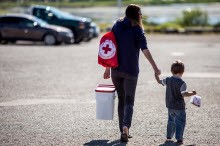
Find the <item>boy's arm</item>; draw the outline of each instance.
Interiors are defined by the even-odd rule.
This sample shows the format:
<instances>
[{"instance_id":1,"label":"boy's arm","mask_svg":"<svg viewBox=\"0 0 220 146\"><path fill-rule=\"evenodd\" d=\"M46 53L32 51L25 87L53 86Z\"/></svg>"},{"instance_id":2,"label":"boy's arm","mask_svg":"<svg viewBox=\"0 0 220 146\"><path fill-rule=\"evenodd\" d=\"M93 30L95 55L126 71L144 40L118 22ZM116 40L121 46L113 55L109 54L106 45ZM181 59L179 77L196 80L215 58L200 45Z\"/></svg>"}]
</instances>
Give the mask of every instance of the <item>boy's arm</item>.
<instances>
[{"instance_id":1,"label":"boy's arm","mask_svg":"<svg viewBox=\"0 0 220 146\"><path fill-rule=\"evenodd\" d=\"M192 90L194 91L188 92L188 91L181 94L185 97L188 97L194 95L196 95L196 91Z\"/></svg>"},{"instance_id":2,"label":"boy's arm","mask_svg":"<svg viewBox=\"0 0 220 146\"><path fill-rule=\"evenodd\" d=\"M194 95L196 95L196 91L194 91L194 90L190 92L188 91L187 90L187 86L185 82L184 85L183 83L180 89L181 93L183 96L184 97L188 97Z\"/></svg>"},{"instance_id":3,"label":"boy's arm","mask_svg":"<svg viewBox=\"0 0 220 146\"><path fill-rule=\"evenodd\" d=\"M161 73L161 72L158 68L149 50L147 49L145 49L142 51L144 55L150 63L152 67L154 70L155 74L160 75Z\"/></svg>"}]
</instances>

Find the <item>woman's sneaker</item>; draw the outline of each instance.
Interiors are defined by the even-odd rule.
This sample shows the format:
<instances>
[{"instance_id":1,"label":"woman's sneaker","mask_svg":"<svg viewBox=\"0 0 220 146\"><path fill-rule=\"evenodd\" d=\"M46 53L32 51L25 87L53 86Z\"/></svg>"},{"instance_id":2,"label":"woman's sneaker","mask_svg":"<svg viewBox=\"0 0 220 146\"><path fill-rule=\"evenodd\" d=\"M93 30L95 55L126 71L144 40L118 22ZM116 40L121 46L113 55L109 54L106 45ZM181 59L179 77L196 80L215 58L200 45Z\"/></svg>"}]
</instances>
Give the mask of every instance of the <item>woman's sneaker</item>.
<instances>
[{"instance_id":1,"label":"woman's sneaker","mask_svg":"<svg viewBox=\"0 0 220 146\"><path fill-rule=\"evenodd\" d=\"M123 142L128 142L128 135L126 133L122 133L121 136L120 141Z\"/></svg>"},{"instance_id":2,"label":"woman's sneaker","mask_svg":"<svg viewBox=\"0 0 220 146\"><path fill-rule=\"evenodd\" d=\"M128 134L129 130L128 132L128 127L124 126L123 129L123 133L121 135L121 140L120 138L121 142L128 142Z\"/></svg>"}]
</instances>

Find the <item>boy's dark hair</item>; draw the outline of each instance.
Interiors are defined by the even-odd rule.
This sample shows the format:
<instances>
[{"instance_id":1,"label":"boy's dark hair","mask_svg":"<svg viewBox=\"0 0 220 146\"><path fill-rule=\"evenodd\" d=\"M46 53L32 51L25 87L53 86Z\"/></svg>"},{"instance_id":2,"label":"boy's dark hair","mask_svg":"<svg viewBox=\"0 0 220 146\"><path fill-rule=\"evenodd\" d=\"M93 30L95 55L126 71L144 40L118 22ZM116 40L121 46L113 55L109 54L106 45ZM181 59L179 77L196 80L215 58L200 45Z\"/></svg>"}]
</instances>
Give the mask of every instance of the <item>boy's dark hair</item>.
<instances>
[{"instance_id":1,"label":"boy's dark hair","mask_svg":"<svg viewBox=\"0 0 220 146\"><path fill-rule=\"evenodd\" d=\"M185 68L183 63L179 60L175 61L171 66L171 70L172 74L176 74L180 73L180 74L184 73L184 68Z\"/></svg>"}]
</instances>

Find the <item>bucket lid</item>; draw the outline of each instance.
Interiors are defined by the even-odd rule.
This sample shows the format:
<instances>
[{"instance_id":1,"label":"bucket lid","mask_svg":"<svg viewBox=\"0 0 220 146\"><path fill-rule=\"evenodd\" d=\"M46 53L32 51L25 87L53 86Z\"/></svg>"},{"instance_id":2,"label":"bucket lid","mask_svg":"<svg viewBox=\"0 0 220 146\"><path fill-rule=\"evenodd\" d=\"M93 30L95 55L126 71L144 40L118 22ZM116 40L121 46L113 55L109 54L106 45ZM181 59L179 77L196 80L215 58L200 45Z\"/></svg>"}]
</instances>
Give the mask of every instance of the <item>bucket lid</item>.
<instances>
[{"instance_id":1,"label":"bucket lid","mask_svg":"<svg viewBox=\"0 0 220 146\"><path fill-rule=\"evenodd\" d=\"M111 92L115 92L115 88L114 85L104 84L98 84L95 90L95 92L107 92L107 93Z\"/></svg>"}]
</instances>

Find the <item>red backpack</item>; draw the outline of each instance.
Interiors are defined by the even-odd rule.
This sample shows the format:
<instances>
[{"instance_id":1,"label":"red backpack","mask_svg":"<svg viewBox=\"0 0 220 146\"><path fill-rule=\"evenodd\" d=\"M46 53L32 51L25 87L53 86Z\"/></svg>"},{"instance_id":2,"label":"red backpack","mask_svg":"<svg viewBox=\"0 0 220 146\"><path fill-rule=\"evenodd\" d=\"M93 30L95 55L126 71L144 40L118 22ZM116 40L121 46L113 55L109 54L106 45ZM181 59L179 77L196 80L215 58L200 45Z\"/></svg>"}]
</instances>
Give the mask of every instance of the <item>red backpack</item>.
<instances>
[{"instance_id":1,"label":"red backpack","mask_svg":"<svg viewBox=\"0 0 220 146\"><path fill-rule=\"evenodd\" d=\"M113 32L112 31L108 31L110 32L105 33L102 37L100 41L99 47L98 58L98 64L102 65L104 67L110 67L114 68L118 66L117 50L117 46L115 37Z\"/></svg>"}]
</instances>

